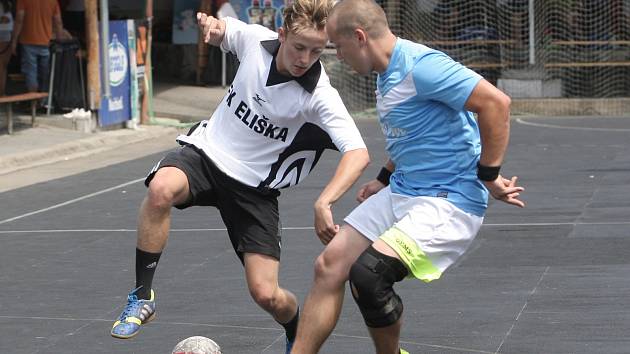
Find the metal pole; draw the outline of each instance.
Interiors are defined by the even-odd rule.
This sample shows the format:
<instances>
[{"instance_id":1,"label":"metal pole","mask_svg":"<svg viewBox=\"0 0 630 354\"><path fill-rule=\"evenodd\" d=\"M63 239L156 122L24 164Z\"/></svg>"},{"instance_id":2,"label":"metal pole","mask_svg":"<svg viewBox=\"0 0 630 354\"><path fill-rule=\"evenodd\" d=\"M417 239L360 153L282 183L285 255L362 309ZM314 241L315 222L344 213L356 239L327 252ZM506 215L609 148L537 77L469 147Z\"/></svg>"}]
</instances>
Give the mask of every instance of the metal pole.
<instances>
[{"instance_id":1,"label":"metal pole","mask_svg":"<svg viewBox=\"0 0 630 354\"><path fill-rule=\"evenodd\" d=\"M535 53L535 11L534 0L529 0L529 11L528 9L529 17L529 64L533 66L536 62Z\"/></svg>"},{"instance_id":2,"label":"metal pole","mask_svg":"<svg viewBox=\"0 0 630 354\"><path fill-rule=\"evenodd\" d=\"M51 64L50 75L47 105L47 116L50 116L51 112L52 100L54 81L55 75L54 76L55 71L56 59L57 47L54 43L52 47L53 49Z\"/></svg>"},{"instance_id":3,"label":"metal pole","mask_svg":"<svg viewBox=\"0 0 630 354\"><path fill-rule=\"evenodd\" d=\"M101 36L101 45L102 67L102 80L104 87L104 97L109 98L111 95L111 91L109 83L109 52L108 48L109 40L109 21L108 4L108 0L100 0L100 4Z\"/></svg>"}]
</instances>

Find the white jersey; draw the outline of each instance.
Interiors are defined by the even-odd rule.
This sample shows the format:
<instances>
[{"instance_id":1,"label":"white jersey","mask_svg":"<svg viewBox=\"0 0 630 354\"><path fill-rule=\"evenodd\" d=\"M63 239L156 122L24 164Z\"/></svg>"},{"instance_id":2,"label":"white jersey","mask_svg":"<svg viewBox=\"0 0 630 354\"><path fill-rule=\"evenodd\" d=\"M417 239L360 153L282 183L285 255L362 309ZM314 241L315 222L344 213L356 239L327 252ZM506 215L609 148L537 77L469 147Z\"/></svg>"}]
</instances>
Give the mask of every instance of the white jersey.
<instances>
[{"instance_id":1,"label":"white jersey","mask_svg":"<svg viewBox=\"0 0 630 354\"><path fill-rule=\"evenodd\" d=\"M226 25L225 36L220 49L235 53L241 63L233 82L225 96L209 120L204 121L188 135L180 135L177 139L180 143L193 145L204 153L227 175L251 187L279 189L291 186L303 180L313 168L326 148L338 149L341 153L365 147L359 131L344 105L338 93L332 86L320 62L316 62L302 77L294 78L283 76L277 72L275 56L279 47L277 33L258 25L249 25L232 18L225 18Z\"/></svg>"}]
</instances>

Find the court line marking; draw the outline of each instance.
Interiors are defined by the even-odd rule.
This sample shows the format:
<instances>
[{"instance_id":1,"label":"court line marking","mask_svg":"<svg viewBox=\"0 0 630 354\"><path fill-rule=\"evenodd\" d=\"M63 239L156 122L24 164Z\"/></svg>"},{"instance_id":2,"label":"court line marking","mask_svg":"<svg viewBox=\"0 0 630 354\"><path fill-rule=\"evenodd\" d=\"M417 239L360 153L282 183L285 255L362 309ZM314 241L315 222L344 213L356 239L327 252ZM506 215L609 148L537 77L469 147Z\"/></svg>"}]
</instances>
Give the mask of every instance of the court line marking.
<instances>
[{"instance_id":1,"label":"court line marking","mask_svg":"<svg viewBox=\"0 0 630 354\"><path fill-rule=\"evenodd\" d=\"M536 123L524 120L523 118L517 118L516 121L521 124L531 126L548 128L567 129L577 130L590 131L601 131L606 132L615 131L619 132L620 131L624 132L626 131L630 131L630 129L626 128L606 128L584 127L575 127L559 125L543 123Z\"/></svg>"},{"instance_id":2,"label":"court line marking","mask_svg":"<svg viewBox=\"0 0 630 354\"><path fill-rule=\"evenodd\" d=\"M270 344L261 351L261 353L265 353L273 347L277 342L281 341L281 339L285 337L285 334L281 334L275 338Z\"/></svg>"},{"instance_id":3,"label":"court line marking","mask_svg":"<svg viewBox=\"0 0 630 354\"><path fill-rule=\"evenodd\" d=\"M543 279L548 272L551 266L547 266L541 275L534 288L530 291L525 300L525 302L520 311L515 318L511 326L505 335L495 352L495 354L499 353L502 347L516 325L519 319L527 307L529 302L531 298L536 292L540 285Z\"/></svg>"},{"instance_id":4,"label":"court line marking","mask_svg":"<svg viewBox=\"0 0 630 354\"><path fill-rule=\"evenodd\" d=\"M62 321L77 321L84 322L82 321L93 322L113 322L112 319L92 318L62 318L56 317L34 316L22 316L0 315L0 319L32 320ZM199 326L220 328L241 329L263 330L280 331L284 330L280 328L247 326L227 325L221 325L202 323L180 322L161 321L159 322L152 322L152 325L158 324L174 325L178 325Z\"/></svg>"},{"instance_id":5,"label":"court line marking","mask_svg":"<svg viewBox=\"0 0 630 354\"><path fill-rule=\"evenodd\" d=\"M123 183L116 186L105 189L76 198L67 201L62 203L56 204L46 208L41 209L14 217L0 221L0 225L34 215L58 208L64 206L86 199L114 190L136 183L145 180L145 177L137 179Z\"/></svg>"},{"instance_id":6,"label":"court line marking","mask_svg":"<svg viewBox=\"0 0 630 354\"><path fill-rule=\"evenodd\" d=\"M271 327L237 326L238 325L221 325L205 323L184 322L154 321L150 326L163 325L194 326L233 329L258 330L278 332L283 332L282 328ZM112 319L92 318L67 318L36 316L20 316L0 315L0 319L29 320L34 320L38 321L42 320L53 321L86 321L91 323L81 326L83 327L95 322L112 322ZM438 348L454 350L465 352L491 354L494 352L475 349L448 346L410 341L400 340L402 344L414 345L434 348ZM332 333L330 336L342 338L352 338L372 341L369 337L365 336L348 335L341 333ZM284 332L279 337L274 340L268 347L263 350L268 350L284 336Z\"/></svg>"},{"instance_id":7,"label":"court line marking","mask_svg":"<svg viewBox=\"0 0 630 354\"><path fill-rule=\"evenodd\" d=\"M491 354L495 354L494 352L475 349L457 347L441 345L431 344L419 342L400 340L401 345L402 344L415 345L419 346L435 348L444 349L455 350L463 352L478 353ZM366 339L371 341L371 337L351 335L337 334L332 334L332 336L340 337L345 338Z\"/></svg>"},{"instance_id":8,"label":"court line marking","mask_svg":"<svg viewBox=\"0 0 630 354\"><path fill-rule=\"evenodd\" d=\"M630 222L559 222L555 223L494 223L482 224L482 227L518 227L541 226L573 226L584 225L588 226L607 225L630 225ZM0 230L0 234L15 234L38 233L82 233L86 232L99 233L132 232L137 232L137 229L39 229L37 230ZM226 231L228 230L225 228L188 228L184 229L171 229L170 232L203 232ZM314 230L314 227L310 226L308 227L283 227L282 230Z\"/></svg>"}]
</instances>

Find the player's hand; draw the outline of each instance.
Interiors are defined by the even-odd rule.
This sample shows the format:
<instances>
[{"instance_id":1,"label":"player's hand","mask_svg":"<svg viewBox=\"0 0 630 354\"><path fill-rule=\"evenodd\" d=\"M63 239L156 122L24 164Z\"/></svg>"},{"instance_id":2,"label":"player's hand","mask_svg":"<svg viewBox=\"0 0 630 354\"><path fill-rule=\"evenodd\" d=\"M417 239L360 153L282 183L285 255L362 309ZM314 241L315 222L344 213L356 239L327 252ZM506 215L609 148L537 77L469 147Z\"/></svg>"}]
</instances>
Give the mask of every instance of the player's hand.
<instances>
[{"instance_id":1,"label":"player's hand","mask_svg":"<svg viewBox=\"0 0 630 354\"><path fill-rule=\"evenodd\" d=\"M368 182L362 185L358 191L357 195L356 200L360 203L364 201L369 197L374 194L375 194L386 186L378 180L374 179L374 180Z\"/></svg>"},{"instance_id":2,"label":"player's hand","mask_svg":"<svg viewBox=\"0 0 630 354\"><path fill-rule=\"evenodd\" d=\"M335 224L333 218L331 208L329 204L320 203L316 203L314 211L315 215L315 226L315 231L321 242L325 245L327 245L337 233L340 229L339 225Z\"/></svg>"},{"instance_id":3,"label":"player's hand","mask_svg":"<svg viewBox=\"0 0 630 354\"><path fill-rule=\"evenodd\" d=\"M198 11L197 15L198 25L202 31L205 43L216 45L220 44L223 39L224 34L225 30L224 22L214 17Z\"/></svg>"},{"instance_id":4,"label":"player's hand","mask_svg":"<svg viewBox=\"0 0 630 354\"><path fill-rule=\"evenodd\" d=\"M499 175L497 179L493 181L485 181L483 182L486 187L493 198L500 200L506 203L520 207L524 207L525 203L519 199L520 194L525 188L516 185L518 177L516 176L511 177L511 179L507 179Z\"/></svg>"},{"instance_id":5,"label":"player's hand","mask_svg":"<svg viewBox=\"0 0 630 354\"><path fill-rule=\"evenodd\" d=\"M17 43L16 41L12 41L11 44L11 51L12 55L16 56L17 54Z\"/></svg>"}]
</instances>

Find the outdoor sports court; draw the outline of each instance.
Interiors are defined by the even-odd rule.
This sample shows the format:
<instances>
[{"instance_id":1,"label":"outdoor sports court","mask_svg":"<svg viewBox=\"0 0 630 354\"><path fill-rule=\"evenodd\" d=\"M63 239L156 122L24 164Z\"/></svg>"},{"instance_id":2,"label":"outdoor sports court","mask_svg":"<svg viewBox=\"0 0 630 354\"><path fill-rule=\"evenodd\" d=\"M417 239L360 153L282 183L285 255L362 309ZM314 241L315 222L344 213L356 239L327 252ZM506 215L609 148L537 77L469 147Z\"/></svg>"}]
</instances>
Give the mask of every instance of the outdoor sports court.
<instances>
[{"instance_id":1,"label":"outdoor sports court","mask_svg":"<svg viewBox=\"0 0 630 354\"><path fill-rule=\"evenodd\" d=\"M446 272L442 279L427 285L413 280L396 285L405 305L402 346L411 353L585 353L630 353L630 118L513 118L510 146L502 172L504 176L518 175L526 190L522 197L528 204L525 210L492 201L478 238L460 264ZM223 354L284 353L284 330L250 300L240 264L233 251L217 211L207 207L173 211L171 239L158 267L154 284L157 297L157 318L130 341L110 338L111 325L124 306L127 294L134 284L135 230L137 210L145 192L143 176L163 154L159 154L0 194L0 353L169 353L176 343L195 334L212 338L223 347ZM333 172L340 155L326 152L316 171L299 187L282 192L281 215L284 228L281 285L295 292L302 304L312 279L312 263L323 247L312 230L312 203ZM344 309L339 323L321 353L374 353L360 314L347 290ZM385 160L381 133L376 120L359 121L373 161L360 183L374 177ZM338 223L355 204L356 186L333 209Z\"/></svg>"}]
</instances>

